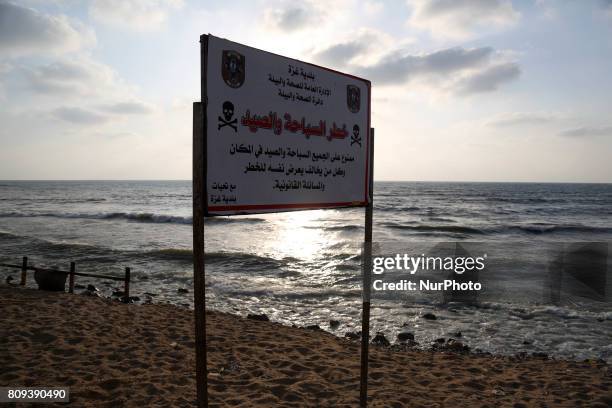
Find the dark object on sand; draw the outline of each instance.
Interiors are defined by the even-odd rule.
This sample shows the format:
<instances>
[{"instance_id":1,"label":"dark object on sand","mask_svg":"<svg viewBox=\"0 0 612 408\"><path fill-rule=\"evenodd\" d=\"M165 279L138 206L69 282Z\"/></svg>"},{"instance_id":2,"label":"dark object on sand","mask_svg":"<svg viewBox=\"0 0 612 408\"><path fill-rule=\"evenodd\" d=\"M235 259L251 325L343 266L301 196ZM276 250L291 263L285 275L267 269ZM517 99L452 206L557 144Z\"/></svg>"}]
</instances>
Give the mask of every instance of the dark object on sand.
<instances>
[{"instance_id":1,"label":"dark object on sand","mask_svg":"<svg viewBox=\"0 0 612 408\"><path fill-rule=\"evenodd\" d=\"M340 321L336 320L330 320L329 323L330 328L333 329L337 329L340 325Z\"/></svg>"},{"instance_id":2,"label":"dark object on sand","mask_svg":"<svg viewBox=\"0 0 612 408\"><path fill-rule=\"evenodd\" d=\"M268 321L270 320L266 314L258 314L260 315L254 314L249 314L247 315L247 319L249 319L259 321Z\"/></svg>"},{"instance_id":3,"label":"dark object on sand","mask_svg":"<svg viewBox=\"0 0 612 408\"><path fill-rule=\"evenodd\" d=\"M87 284L87 290L94 292L96 292L99 290L93 285L89 284L88 286Z\"/></svg>"},{"instance_id":4,"label":"dark object on sand","mask_svg":"<svg viewBox=\"0 0 612 408\"><path fill-rule=\"evenodd\" d=\"M387 347L390 346L390 343L386 338L382 332L377 332L375 337L374 338L371 342L371 344L381 346Z\"/></svg>"},{"instance_id":5,"label":"dark object on sand","mask_svg":"<svg viewBox=\"0 0 612 408\"><path fill-rule=\"evenodd\" d=\"M437 320L437 316L432 313L424 313L426 314L422 315L422 318L429 320Z\"/></svg>"},{"instance_id":6,"label":"dark object on sand","mask_svg":"<svg viewBox=\"0 0 612 408\"><path fill-rule=\"evenodd\" d=\"M397 340L401 342L405 342L410 341L410 342L414 341L414 334L410 332L399 332L397 336Z\"/></svg>"},{"instance_id":7,"label":"dark object on sand","mask_svg":"<svg viewBox=\"0 0 612 408\"><path fill-rule=\"evenodd\" d=\"M461 338L462 336L462 334L459 330L458 332L452 333L451 335L452 337Z\"/></svg>"},{"instance_id":8,"label":"dark object on sand","mask_svg":"<svg viewBox=\"0 0 612 408\"><path fill-rule=\"evenodd\" d=\"M177 292L183 294L188 293L188 290L184 288L178 288Z\"/></svg>"},{"instance_id":9,"label":"dark object on sand","mask_svg":"<svg viewBox=\"0 0 612 408\"><path fill-rule=\"evenodd\" d=\"M315 324L316 325L309 325L305 327L305 328L309 330L313 330L318 331L316 330L321 330L320 326Z\"/></svg>"},{"instance_id":10,"label":"dark object on sand","mask_svg":"<svg viewBox=\"0 0 612 408\"><path fill-rule=\"evenodd\" d=\"M357 331L359 332L346 332L344 337L350 340L359 340L361 337L361 331Z\"/></svg>"},{"instance_id":11,"label":"dark object on sand","mask_svg":"<svg viewBox=\"0 0 612 408\"><path fill-rule=\"evenodd\" d=\"M9 283L14 280L13 276L10 276L10 275L5 279L7 280L5 280L7 284L11 284Z\"/></svg>"},{"instance_id":12,"label":"dark object on sand","mask_svg":"<svg viewBox=\"0 0 612 408\"><path fill-rule=\"evenodd\" d=\"M453 339L449 339L445 342L443 338L441 338L436 340L436 341L432 346L432 350L441 351L447 351L461 353L466 353L470 351L470 347L457 340Z\"/></svg>"},{"instance_id":13,"label":"dark object on sand","mask_svg":"<svg viewBox=\"0 0 612 408\"><path fill-rule=\"evenodd\" d=\"M65 291L65 287L66 281L68 275L67 273L46 271L42 269L36 269L34 275L35 280L40 290L53 291Z\"/></svg>"}]
</instances>

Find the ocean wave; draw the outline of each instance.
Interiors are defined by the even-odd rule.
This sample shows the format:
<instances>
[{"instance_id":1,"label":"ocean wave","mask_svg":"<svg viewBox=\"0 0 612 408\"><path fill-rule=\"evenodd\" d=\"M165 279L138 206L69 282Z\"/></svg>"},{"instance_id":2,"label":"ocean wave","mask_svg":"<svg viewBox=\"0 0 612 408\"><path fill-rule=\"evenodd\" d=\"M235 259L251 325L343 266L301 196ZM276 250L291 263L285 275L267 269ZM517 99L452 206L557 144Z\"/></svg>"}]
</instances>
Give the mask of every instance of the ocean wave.
<instances>
[{"instance_id":1,"label":"ocean wave","mask_svg":"<svg viewBox=\"0 0 612 408\"><path fill-rule=\"evenodd\" d=\"M145 256L157 257L159 258L173 260L187 261L191 262L193 259L193 250L185 248L164 248L162 249L152 250L144 253Z\"/></svg>"},{"instance_id":2,"label":"ocean wave","mask_svg":"<svg viewBox=\"0 0 612 408\"><path fill-rule=\"evenodd\" d=\"M20 218L35 217L47 217L73 219L119 220L125 220L134 222L153 223L163 223L184 224L188 225L192 223L192 216L180 216L142 212L132 212L93 213L41 213L29 212L11 211L9 212L0 213L0 217L9 218L16 217ZM255 223L266 222L266 220L261 218L223 217L210 217L205 219L205 223L210 224L239 223Z\"/></svg>"},{"instance_id":3,"label":"ocean wave","mask_svg":"<svg viewBox=\"0 0 612 408\"><path fill-rule=\"evenodd\" d=\"M603 234L612 233L612 228L608 227L598 227L579 225L558 225L536 224L529 224L531 225L510 226L508 229L531 234L565 233L599 233Z\"/></svg>"},{"instance_id":4,"label":"ocean wave","mask_svg":"<svg viewBox=\"0 0 612 408\"><path fill-rule=\"evenodd\" d=\"M380 224L388 228L395 229L416 231L419 232L432 232L453 233L476 234L486 234L486 232L480 229L469 227L464 226L446 225L409 225L394 223L390 223L389 222Z\"/></svg>"},{"instance_id":5,"label":"ocean wave","mask_svg":"<svg viewBox=\"0 0 612 408\"><path fill-rule=\"evenodd\" d=\"M325 232L326 231L355 231L362 230L364 227L360 225L354 225L348 224L350 225L346 225L342 226L343 225L335 226L327 226L322 228ZM321 229L321 228L320 226L308 226L304 228L311 229Z\"/></svg>"},{"instance_id":6,"label":"ocean wave","mask_svg":"<svg viewBox=\"0 0 612 408\"><path fill-rule=\"evenodd\" d=\"M83 203L98 202L103 202L108 201L104 198L98 198L94 197L88 198L81 198L79 199L75 198L41 197L9 197L7 198L0 198L0 201L30 202L37 203L50 203L73 204Z\"/></svg>"}]
</instances>

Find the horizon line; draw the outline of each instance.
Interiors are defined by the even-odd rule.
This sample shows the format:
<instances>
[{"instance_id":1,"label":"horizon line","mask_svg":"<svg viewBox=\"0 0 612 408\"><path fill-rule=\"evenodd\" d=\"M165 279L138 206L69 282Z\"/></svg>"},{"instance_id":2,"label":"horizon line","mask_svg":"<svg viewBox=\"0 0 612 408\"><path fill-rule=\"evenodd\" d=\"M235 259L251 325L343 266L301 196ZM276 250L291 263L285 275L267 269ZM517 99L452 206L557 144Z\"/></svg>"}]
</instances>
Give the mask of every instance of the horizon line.
<instances>
[{"instance_id":1,"label":"horizon line","mask_svg":"<svg viewBox=\"0 0 612 408\"><path fill-rule=\"evenodd\" d=\"M612 184L612 181L529 181L487 180L390 180L386 179L380 180L375 179L374 182L405 183L484 183L531 184ZM189 182L193 179L0 179L0 182L156 182Z\"/></svg>"}]
</instances>

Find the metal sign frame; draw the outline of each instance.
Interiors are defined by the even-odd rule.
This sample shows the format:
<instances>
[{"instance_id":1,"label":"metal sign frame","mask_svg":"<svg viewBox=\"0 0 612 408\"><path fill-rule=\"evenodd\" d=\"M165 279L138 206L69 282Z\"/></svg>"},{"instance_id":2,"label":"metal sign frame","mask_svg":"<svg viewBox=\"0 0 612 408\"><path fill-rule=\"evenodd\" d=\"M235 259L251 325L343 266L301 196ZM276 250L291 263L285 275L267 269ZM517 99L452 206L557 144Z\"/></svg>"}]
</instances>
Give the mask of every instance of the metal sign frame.
<instances>
[{"instance_id":1,"label":"metal sign frame","mask_svg":"<svg viewBox=\"0 0 612 408\"><path fill-rule=\"evenodd\" d=\"M209 215L207 187L207 117L206 113L207 99L207 74L208 35L201 35L200 40L201 74L201 102L193 103L193 143L192 147L193 157L192 161L193 199L193 251L194 273L194 298L196 373L197 403L199 408L208 407L207 378L207 355L205 301L205 258L204 217ZM373 212L373 185L374 131L371 127L371 88L368 90L368 117L367 122L369 131L367 139L365 193L364 201L357 203L316 203L292 208L285 206L276 206L260 209L265 210L277 209L281 211L347 207L365 207L365 226L363 260L363 290L369 290L371 267L372 220ZM367 386L369 347L369 326L370 304L369 296L364 296L362 307L361 364L360 373L360 406L367 407ZM363 79L312 64L307 64L336 73L362 80Z\"/></svg>"}]
</instances>

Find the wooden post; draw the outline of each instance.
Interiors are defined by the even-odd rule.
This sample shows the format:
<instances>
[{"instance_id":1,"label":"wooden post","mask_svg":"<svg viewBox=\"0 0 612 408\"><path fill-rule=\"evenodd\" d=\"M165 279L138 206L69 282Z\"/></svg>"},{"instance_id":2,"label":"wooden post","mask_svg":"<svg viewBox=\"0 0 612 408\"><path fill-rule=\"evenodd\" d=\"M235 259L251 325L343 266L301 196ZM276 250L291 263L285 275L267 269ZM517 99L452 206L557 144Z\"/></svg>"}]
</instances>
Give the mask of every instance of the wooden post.
<instances>
[{"instance_id":1,"label":"wooden post","mask_svg":"<svg viewBox=\"0 0 612 408\"><path fill-rule=\"evenodd\" d=\"M367 407L368 366L369 354L369 336L370 302L371 269L372 255L372 232L373 210L373 174L374 166L373 162L374 158L374 128L370 129L369 162L369 167L368 171L369 177L369 201L365 213L365 228L363 258L363 294L362 315L361 348L360 391L360 407Z\"/></svg>"},{"instance_id":2,"label":"wooden post","mask_svg":"<svg viewBox=\"0 0 612 408\"><path fill-rule=\"evenodd\" d=\"M74 274L76 269L75 262L71 262L70 265L69 284L69 293L74 293L74 284L75 276Z\"/></svg>"},{"instance_id":3,"label":"wooden post","mask_svg":"<svg viewBox=\"0 0 612 408\"><path fill-rule=\"evenodd\" d=\"M125 269L124 288L124 298L126 302L129 302L130 294L130 278L131 272L130 267L126 267Z\"/></svg>"},{"instance_id":4,"label":"wooden post","mask_svg":"<svg viewBox=\"0 0 612 408\"><path fill-rule=\"evenodd\" d=\"M21 279L20 285L23 286L27 285L26 284L27 270L28 259L27 257L23 257L22 260Z\"/></svg>"},{"instance_id":5,"label":"wooden post","mask_svg":"<svg viewBox=\"0 0 612 408\"><path fill-rule=\"evenodd\" d=\"M208 408L207 379L207 354L205 301L204 224L204 200L206 200L205 181L205 129L205 104L196 102L193 107L193 240L194 284L194 297L196 364L197 408ZM205 55L206 43L201 41L203 54ZM205 64L203 59L203 69L205 69Z\"/></svg>"}]
</instances>

